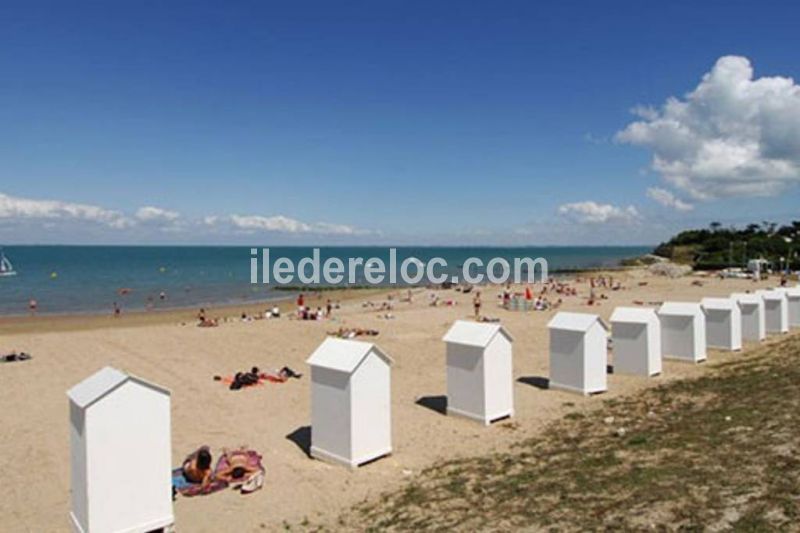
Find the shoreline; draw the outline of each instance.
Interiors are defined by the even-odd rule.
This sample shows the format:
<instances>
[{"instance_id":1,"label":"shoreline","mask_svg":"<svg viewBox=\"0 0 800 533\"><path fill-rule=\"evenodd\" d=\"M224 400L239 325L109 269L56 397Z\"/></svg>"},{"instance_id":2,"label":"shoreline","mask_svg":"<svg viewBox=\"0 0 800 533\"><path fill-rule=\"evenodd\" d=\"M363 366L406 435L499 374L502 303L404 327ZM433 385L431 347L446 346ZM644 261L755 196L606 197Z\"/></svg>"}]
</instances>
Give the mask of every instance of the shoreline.
<instances>
[{"instance_id":1,"label":"shoreline","mask_svg":"<svg viewBox=\"0 0 800 533\"><path fill-rule=\"evenodd\" d=\"M145 320L140 322L147 323L168 322L167 317L178 317L184 319L194 319L194 315L200 308L228 313L234 311L244 311L249 314L257 310L263 310L265 305L278 305L282 312L292 306L286 306L286 302L291 302L301 291L311 299L315 297L321 300L332 298L341 300L343 294L349 295L356 293L360 295L372 293L382 294L394 291L446 289L450 287L426 285L358 285L350 286L311 286L305 287L297 285L278 286L273 289L274 297L251 300L210 302L149 309L140 306L123 309L122 314L124 318L162 316L164 320ZM91 310L39 312L33 315L29 313L0 314L0 333L8 333L9 323L24 324L28 322L59 322L102 319L107 318L115 321L108 325L120 324L119 320L106 310ZM641 267L618 265L606 266L558 269L550 273L549 277L555 278L576 277L583 275L600 275L604 273L619 273L635 270ZM490 288L500 286L490 283L484 283L473 286ZM465 282L457 285L470 285Z\"/></svg>"},{"instance_id":2,"label":"shoreline","mask_svg":"<svg viewBox=\"0 0 800 533\"><path fill-rule=\"evenodd\" d=\"M209 316L222 319L238 319L242 312L251 315L265 310L265 306L277 305L283 314L294 310L294 295L285 295L276 299L244 302L237 304L228 303L177 307L148 310L140 309L124 312L119 318L110 313L90 312L45 313L34 315L0 315L0 334L9 335L31 333L82 331L111 328L143 327L152 325L194 323L197 319L197 313L202 307ZM307 292L306 299L310 305L317 302L323 307L327 299L337 300L342 302L373 295L380 295L392 292L392 289L384 288L369 289L361 288L354 289L343 288L335 290L320 292Z\"/></svg>"}]
</instances>

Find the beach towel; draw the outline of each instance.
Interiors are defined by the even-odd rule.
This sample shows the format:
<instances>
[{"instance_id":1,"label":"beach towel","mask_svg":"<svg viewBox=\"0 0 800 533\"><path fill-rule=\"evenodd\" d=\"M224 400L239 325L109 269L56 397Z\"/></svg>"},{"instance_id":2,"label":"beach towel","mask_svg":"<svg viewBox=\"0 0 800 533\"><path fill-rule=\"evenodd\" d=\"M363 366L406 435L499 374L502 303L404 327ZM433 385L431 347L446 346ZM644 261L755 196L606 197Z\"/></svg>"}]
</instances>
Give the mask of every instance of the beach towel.
<instances>
[{"instance_id":1,"label":"beach towel","mask_svg":"<svg viewBox=\"0 0 800 533\"><path fill-rule=\"evenodd\" d=\"M186 479L183 472L183 467L178 467L173 469L172 474L172 484L176 492L186 497L211 494L226 488L229 485L224 481L212 479L211 483L205 486L199 483L192 482Z\"/></svg>"},{"instance_id":2,"label":"beach towel","mask_svg":"<svg viewBox=\"0 0 800 533\"><path fill-rule=\"evenodd\" d=\"M258 373L255 381L249 382L244 382L237 380L235 375L221 376L214 376L214 380L219 381L226 385L232 390L237 390L265 384L266 382L275 383L285 383L291 378L300 379L302 374L295 372L290 368L285 366L276 373L262 372ZM246 374L252 376L252 372Z\"/></svg>"},{"instance_id":3,"label":"beach towel","mask_svg":"<svg viewBox=\"0 0 800 533\"><path fill-rule=\"evenodd\" d=\"M264 384L264 379L260 375L256 377L254 381L250 382L239 380L237 380L235 375L233 376L226 376L221 379L222 382L228 386L230 390L237 390L262 385Z\"/></svg>"}]
</instances>

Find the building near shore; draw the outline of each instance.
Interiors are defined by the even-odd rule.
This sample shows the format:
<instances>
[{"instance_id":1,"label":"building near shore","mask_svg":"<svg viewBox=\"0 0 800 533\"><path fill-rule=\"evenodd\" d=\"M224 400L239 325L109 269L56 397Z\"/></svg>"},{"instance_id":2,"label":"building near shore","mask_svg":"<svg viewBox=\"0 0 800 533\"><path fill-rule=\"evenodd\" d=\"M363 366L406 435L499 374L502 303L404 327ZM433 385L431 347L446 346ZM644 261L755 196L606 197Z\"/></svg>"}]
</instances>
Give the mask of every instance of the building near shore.
<instances>
[{"instance_id":1,"label":"building near shore","mask_svg":"<svg viewBox=\"0 0 800 533\"><path fill-rule=\"evenodd\" d=\"M659 375L662 370L660 322L655 310L650 308L617 307L612 314L610 320L612 332L612 349L614 373L647 376Z\"/></svg>"},{"instance_id":2,"label":"building near shore","mask_svg":"<svg viewBox=\"0 0 800 533\"><path fill-rule=\"evenodd\" d=\"M700 362L706 360L706 335L705 314L699 303L681 302L664 302L657 311L661 325L662 357L691 362Z\"/></svg>"},{"instance_id":3,"label":"building near shore","mask_svg":"<svg viewBox=\"0 0 800 533\"><path fill-rule=\"evenodd\" d=\"M311 455L315 458L348 466L352 468L392 453L391 413L391 368L393 361L386 353L372 343L334 338L327 338L306 361L311 367Z\"/></svg>"},{"instance_id":4,"label":"building near shore","mask_svg":"<svg viewBox=\"0 0 800 533\"><path fill-rule=\"evenodd\" d=\"M494 421L513 416L514 412L513 389L513 338L505 328L498 324L480 323L460 320L455 322L442 339L446 345L447 413L472 419L487 425Z\"/></svg>"},{"instance_id":5,"label":"building near shore","mask_svg":"<svg viewBox=\"0 0 800 533\"><path fill-rule=\"evenodd\" d=\"M586 395L607 391L607 359L608 327L597 315L581 313L559 312L548 323L550 338L550 366L549 387Z\"/></svg>"},{"instance_id":6,"label":"building near shore","mask_svg":"<svg viewBox=\"0 0 800 533\"><path fill-rule=\"evenodd\" d=\"M70 518L73 531L84 533L119 531L142 533L171 526L174 522L172 502L170 392L164 388L107 366L67 391L70 407L71 507Z\"/></svg>"}]
</instances>

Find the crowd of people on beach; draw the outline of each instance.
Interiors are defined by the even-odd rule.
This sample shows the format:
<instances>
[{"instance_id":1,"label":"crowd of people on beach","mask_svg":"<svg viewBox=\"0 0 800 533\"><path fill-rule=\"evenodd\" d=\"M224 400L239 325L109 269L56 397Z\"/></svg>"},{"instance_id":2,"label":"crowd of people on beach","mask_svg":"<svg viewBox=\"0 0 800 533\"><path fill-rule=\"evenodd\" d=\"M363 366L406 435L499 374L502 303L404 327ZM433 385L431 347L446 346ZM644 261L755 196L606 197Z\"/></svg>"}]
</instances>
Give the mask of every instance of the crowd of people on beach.
<instances>
[{"instance_id":1,"label":"crowd of people on beach","mask_svg":"<svg viewBox=\"0 0 800 533\"><path fill-rule=\"evenodd\" d=\"M307 306L305 295L301 292L296 299L297 312L294 318L302 320L322 320L332 318L334 309L339 309L341 304L337 301L335 302L330 299L327 300L324 309L320 306L317 306L315 310L308 305Z\"/></svg>"},{"instance_id":2,"label":"crowd of people on beach","mask_svg":"<svg viewBox=\"0 0 800 533\"><path fill-rule=\"evenodd\" d=\"M545 310L558 308L564 297L579 295L575 284L587 281L579 277L570 282L564 279L550 277L536 293L530 285L526 285L523 292L512 292L510 283L506 285L501 296L503 308L510 309L519 307L527 310ZM328 299L326 305L314 308L306 303L305 293L300 293L297 297L296 303L297 311L293 317L302 320L319 320L331 317L333 309L339 309L340 303ZM589 277L589 294L587 305L595 305L600 301L608 298L598 290L605 289L616 291L623 288L622 284L610 276ZM280 309L275 306L263 312L250 315L242 312L241 319L247 321L280 317ZM362 307L374 309L383 312L390 312L394 309L393 295L389 295L386 301L378 303L368 300L362 303ZM432 307L445 306L454 306L458 302L454 299L442 298L435 292L430 292L428 304ZM34 297L28 301L28 312L32 317L39 313L39 302ZM219 325L219 319L210 319L198 317L200 327L213 327ZM120 301L112 301L112 316L118 318L122 316L123 308ZM149 295L146 300L145 309L149 311L155 309L156 297ZM464 294L472 292L474 287L470 285L449 287ZM413 303L413 291L409 288L401 302ZM124 298L132 292L131 288L121 288L117 291L119 296ZM157 297L160 302L166 302L168 298L166 291L160 291ZM475 300L481 298L478 290L473 299L473 306L479 308ZM518 306L511 306L515 299L524 303ZM558 295L554 302L552 296Z\"/></svg>"},{"instance_id":3,"label":"crowd of people on beach","mask_svg":"<svg viewBox=\"0 0 800 533\"><path fill-rule=\"evenodd\" d=\"M552 277L540 285L524 285L522 290L513 291L510 283L506 285L498 296L501 307L507 310L542 311L557 309L562 305L564 298L578 296L577 284L588 283L588 295L585 302L587 306L595 306L608 298L604 290L618 291L625 287L611 275L587 278L577 277L572 280ZM324 307L320 305L313 307L309 305L305 293L299 293L296 299L296 311L288 316L293 319L317 321L332 318L334 309L340 309L340 302L328 299ZM385 301L377 302L369 300L363 302L361 307L380 311L378 317L386 319L394 318L394 295L389 294ZM486 318L481 315L482 303L480 290L472 285L448 287L464 294L473 293L472 302L475 319ZM239 318L244 322L281 317L280 306L275 305L263 311L252 314L243 311ZM439 291L433 290L428 295L428 305L433 307L457 305L458 301L453 298L442 298ZM208 317L205 309L201 308L197 315L197 326L205 328L219 326L221 319L217 317ZM39 309L39 302L33 298L29 300L28 310L31 316L36 315ZM112 303L112 316L118 318L122 316L122 306L117 300ZM413 292L410 287L400 302L413 303ZM156 299L152 296L148 296L146 309L152 310ZM127 296L133 289L122 288L118 292L121 297ZM167 292L161 291L158 295L158 301L167 301ZM227 322L227 317L221 320Z\"/></svg>"}]
</instances>

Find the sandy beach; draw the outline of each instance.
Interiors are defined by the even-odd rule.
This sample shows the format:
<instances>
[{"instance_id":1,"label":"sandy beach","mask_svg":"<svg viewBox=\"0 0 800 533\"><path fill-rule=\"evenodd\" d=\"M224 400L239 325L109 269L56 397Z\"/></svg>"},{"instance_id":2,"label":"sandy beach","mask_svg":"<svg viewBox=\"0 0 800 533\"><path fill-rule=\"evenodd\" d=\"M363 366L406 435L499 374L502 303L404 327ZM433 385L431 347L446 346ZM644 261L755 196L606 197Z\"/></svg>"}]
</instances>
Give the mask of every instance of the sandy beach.
<instances>
[{"instance_id":1,"label":"sandy beach","mask_svg":"<svg viewBox=\"0 0 800 533\"><path fill-rule=\"evenodd\" d=\"M405 291L394 291L393 319L380 318L383 313L362 305L364 301L383 302L387 293L321 294L321 306L329 297L343 301L331 320L307 321L280 319L243 322L236 318L243 308L215 309L208 314L232 317L215 328L195 328L192 310L155 313L150 316L26 318L0 319L0 353L19 350L33 354L33 360L0 365L0 404L2 408L0 513L5 531L68 531L69 457L67 389L108 364L165 386L172 390L173 463L178 466L185 455L207 443L216 454L223 447L249 446L261 452L267 473L264 489L246 497L230 490L194 499L178 497L174 505L177 530L194 532L276 530L285 524L300 525L306 520L334 526L338 514L352 505L412 479L419 471L441 459L480 454L505 449L522 438L543 431L549 422L574 409L590 409L605 400L670 380L696 375L737 355L710 350L708 362L697 365L665 361L662 376L649 379L610 374L608 393L588 398L540 387L548 372L548 339L546 324L556 311L516 312L499 308L500 287L483 287L483 314L499 318L514 336L515 418L486 427L461 419L447 417L436 410L445 394L444 345L440 339L454 320L472 317L472 295L450 290L435 291L441 300L453 300L455 305L429 306L431 290L416 288L412 304L399 301ZM309 431L309 382L307 378L235 391L212 379L214 375L227 375L256 366L267 371L287 366L306 373L305 360L329 332L340 327L374 328L381 333L372 339L396 360L392 378L393 455L353 471L310 459L306 453ZM656 304L664 300L689 301L776 285L777 279L762 282L695 276L673 279L653 276L642 270L610 273L624 285L619 291L597 290L608 297L592 307L585 305L590 289L585 277L575 284L579 296L565 297L561 310L597 313L607 320L616 305Z\"/></svg>"}]
</instances>

